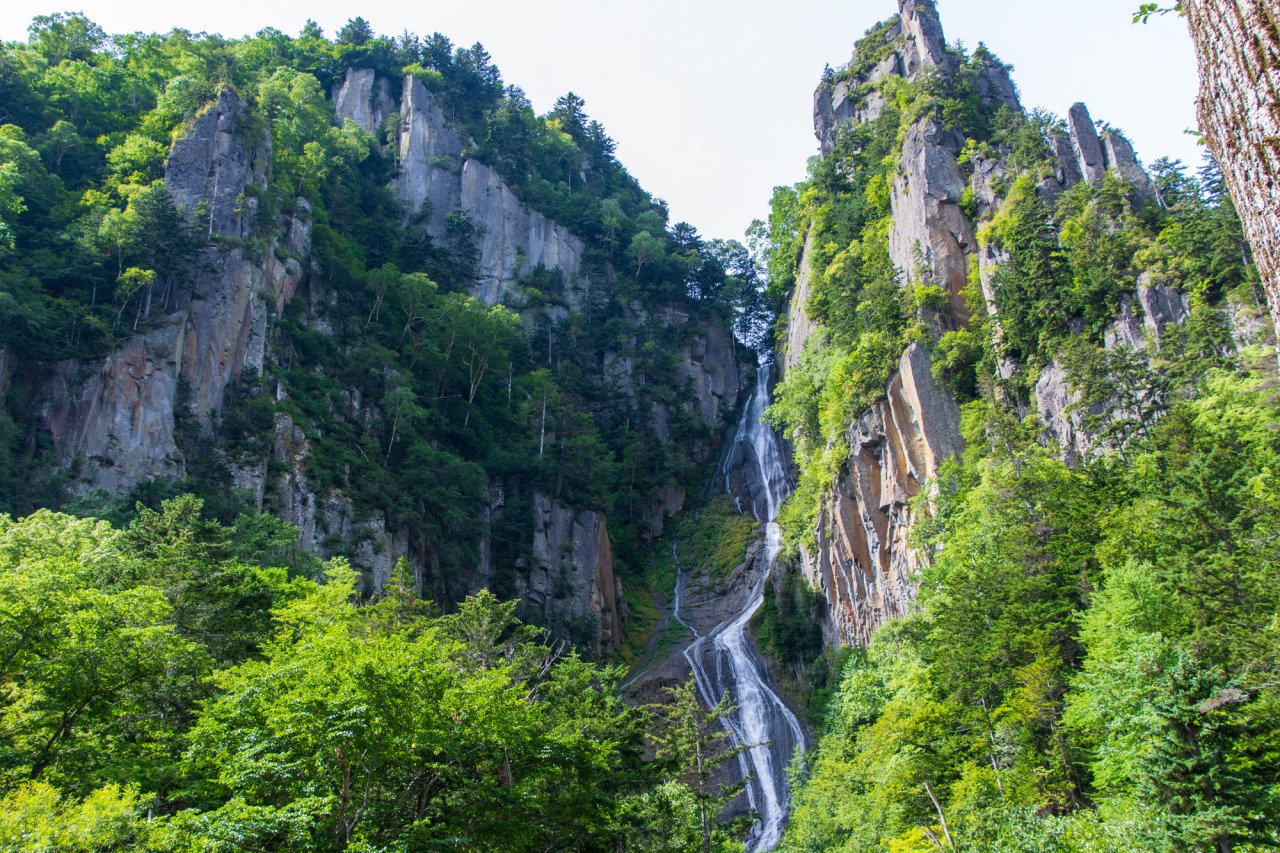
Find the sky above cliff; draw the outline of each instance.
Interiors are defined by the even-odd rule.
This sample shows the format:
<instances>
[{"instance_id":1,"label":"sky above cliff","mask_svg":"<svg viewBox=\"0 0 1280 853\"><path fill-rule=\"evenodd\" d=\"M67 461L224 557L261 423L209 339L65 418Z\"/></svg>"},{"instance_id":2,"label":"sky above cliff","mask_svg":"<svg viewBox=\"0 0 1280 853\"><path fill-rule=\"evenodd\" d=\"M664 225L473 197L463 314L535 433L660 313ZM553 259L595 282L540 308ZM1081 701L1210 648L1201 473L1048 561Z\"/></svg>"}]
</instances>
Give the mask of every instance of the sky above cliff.
<instances>
[{"instance_id":1,"label":"sky above cliff","mask_svg":"<svg viewBox=\"0 0 1280 853\"><path fill-rule=\"evenodd\" d=\"M182 4L152 0L81 0L73 5L110 32L165 31L175 27L240 36L270 26L296 35L307 18L316 19L330 36L357 13L383 34L442 32L463 47L482 41L508 82L522 86L539 112L570 89L585 99L588 115L601 121L618 143L618 157L649 191L669 202L673 221L688 220L706 237L739 237L753 218L765 216L772 187L804 178L806 159L817 151L812 129L812 93L825 63L837 68L849 61L853 44L872 24L897 12L894 0L774 0L647 0L641 4L605 0L488 0L484 2L408 3L403 0L277 0L270 4ZM946 38L974 48L980 40L1011 65L1025 105L1064 115L1075 100L1085 101L1093 116L1125 131L1146 164L1166 155L1199 165L1202 151L1185 131L1194 126L1195 63L1183 21L1171 16L1141 26L1130 23L1136 0L1075 0L1070 4L1045 0L937 0ZM32 14L57 11L42 1L0 7L0 39L24 40Z\"/></svg>"}]
</instances>

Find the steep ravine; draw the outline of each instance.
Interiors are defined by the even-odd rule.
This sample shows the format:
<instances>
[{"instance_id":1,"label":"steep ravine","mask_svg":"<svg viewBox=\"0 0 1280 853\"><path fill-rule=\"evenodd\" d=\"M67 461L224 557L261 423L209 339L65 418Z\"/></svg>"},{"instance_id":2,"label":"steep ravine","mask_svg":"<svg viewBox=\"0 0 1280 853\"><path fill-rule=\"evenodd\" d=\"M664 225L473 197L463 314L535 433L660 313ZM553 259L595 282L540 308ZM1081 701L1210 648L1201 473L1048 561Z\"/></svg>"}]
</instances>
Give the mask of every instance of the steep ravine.
<instances>
[{"instance_id":1,"label":"steep ravine","mask_svg":"<svg viewBox=\"0 0 1280 853\"><path fill-rule=\"evenodd\" d=\"M765 544L757 559L759 568L749 582L741 609L704 633L683 618L682 609L687 574L678 575L673 607L674 618L691 630L695 641L682 650L705 703L713 708L727 692L736 710L724 721L734 743L749 746L738 757L740 777L749 779L747 791L750 807L761 816L746 841L748 851L769 851L779 843L786 820L789 798L787 769L796 753L804 751L804 733L797 718L771 684L768 670L748 631L764 600L765 586L781 547L781 534L774 518L792 488L778 434L762 417L770 399L771 364L758 368L755 387L743 410L732 447L742 454L743 464L753 467L762 488L758 500L752 502L751 515L765 525Z\"/></svg>"}]
</instances>

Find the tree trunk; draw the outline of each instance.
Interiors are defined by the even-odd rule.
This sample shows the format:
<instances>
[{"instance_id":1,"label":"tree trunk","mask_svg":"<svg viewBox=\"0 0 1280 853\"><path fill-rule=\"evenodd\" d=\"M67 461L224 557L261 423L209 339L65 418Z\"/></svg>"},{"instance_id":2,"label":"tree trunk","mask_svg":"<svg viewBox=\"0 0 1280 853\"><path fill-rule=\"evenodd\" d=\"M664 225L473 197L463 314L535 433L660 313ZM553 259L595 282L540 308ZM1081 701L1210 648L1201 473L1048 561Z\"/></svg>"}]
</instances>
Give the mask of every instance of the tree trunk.
<instances>
[{"instance_id":1,"label":"tree trunk","mask_svg":"<svg viewBox=\"0 0 1280 853\"><path fill-rule=\"evenodd\" d=\"M1197 55L1200 82L1197 115L1208 146L1219 162L1249 240L1268 299L1269 308L1280 339L1280 9L1275 0L1183 0L1184 8Z\"/></svg>"}]
</instances>

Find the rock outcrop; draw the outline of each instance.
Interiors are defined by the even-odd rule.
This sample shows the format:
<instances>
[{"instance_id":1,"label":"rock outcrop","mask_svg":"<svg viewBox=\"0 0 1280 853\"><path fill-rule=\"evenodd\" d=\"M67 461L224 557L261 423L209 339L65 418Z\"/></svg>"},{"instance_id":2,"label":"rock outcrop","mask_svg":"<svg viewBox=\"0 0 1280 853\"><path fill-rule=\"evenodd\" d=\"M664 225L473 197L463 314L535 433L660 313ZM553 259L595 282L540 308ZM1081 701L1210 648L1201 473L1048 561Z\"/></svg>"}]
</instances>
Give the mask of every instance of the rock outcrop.
<instances>
[{"instance_id":1,"label":"rock outcrop","mask_svg":"<svg viewBox=\"0 0 1280 853\"><path fill-rule=\"evenodd\" d=\"M1117 131L1108 129L1100 137L1085 105L1076 102L1068 112L1068 125L1075 158L1074 169L1090 184L1101 183L1109 169L1132 186L1134 200L1140 203L1153 203L1158 199L1154 182L1138 162L1131 144Z\"/></svg>"},{"instance_id":2,"label":"rock outcrop","mask_svg":"<svg viewBox=\"0 0 1280 853\"><path fill-rule=\"evenodd\" d=\"M963 327L969 321L963 293L968 281L968 256L978 248L973 225L959 207L967 183L958 163L958 156L966 141L959 133L943 130L935 120L927 119L908 128L901 156L901 167L893 187L892 204L894 224L890 236L890 255L905 284L914 280L940 287L950 295L952 308L944 324L947 328Z\"/></svg>"},{"instance_id":3,"label":"rock outcrop","mask_svg":"<svg viewBox=\"0 0 1280 853\"><path fill-rule=\"evenodd\" d=\"M172 147L164 183L202 249L136 335L97 361L31 366L41 401L40 417L76 493L99 489L123 496L150 480L182 481L192 469L192 449L229 470L231 485L253 506L298 525L301 546L323 557L345 555L362 574L366 592L377 592L391 576L398 558L407 558L425 595L446 606L481 588L495 587L522 598L525 615L597 653L618 647L628 616L605 516L538 495L517 502L527 519L514 519L501 479L491 483L474 565L442 573L439 544L394 522L389 510L357 504L350 484L314 472L317 437L312 424L278 409L260 458L236 457L220 444L217 431L224 405L242 378L266 378L252 393L274 393L277 404L287 401L286 383L276 378L277 324L295 294L308 295L313 311L300 319L313 334L334 334L321 309L331 300L322 279L312 282L311 209L303 199L284 200L282 213L265 222L260 200L271 185L271 141L240 98L225 90ZM492 305L508 299L519 279L540 267L559 271L565 286L551 316L558 321L587 305L591 284L583 270L584 240L522 202L495 168L466 154L471 144L417 77L389 80L368 69L351 69L331 90L335 122L351 122L381 140L400 167L390 187L405 206L405 226L442 247L468 240L475 260L472 294ZM663 327L663 338L674 342L668 363L687 392L678 399L649 400L632 354L605 353L605 367L628 404L653 413L653 433L670 442L675 404L714 427L737 405L745 373L728 320L676 305L644 311L636 304L628 321ZM651 539L661 535L664 521L685 505L683 486L669 481L636 507L637 519ZM346 388L337 417L362 430L382 415ZM522 556L492 553L498 523L520 527ZM0 395L16 368L16 358L0 351ZM710 441L691 457L711 455Z\"/></svg>"},{"instance_id":4,"label":"rock outcrop","mask_svg":"<svg viewBox=\"0 0 1280 853\"><path fill-rule=\"evenodd\" d=\"M472 293L490 305L499 302L518 278L539 266L560 270L565 279L567 300L572 308L579 308L582 303L581 296L589 286L580 276L581 263L585 245L580 238L541 214L524 206L494 168L476 160L468 159L463 162L460 178L460 210L475 229L475 242L478 253L476 284Z\"/></svg>"},{"instance_id":5,"label":"rock outcrop","mask_svg":"<svg viewBox=\"0 0 1280 853\"><path fill-rule=\"evenodd\" d=\"M491 305L501 301L516 281L540 265L563 272L570 306L577 308L588 285L580 274L585 243L569 230L524 205L494 168L465 154L466 140L448 120L432 93L412 74L403 78L397 153L400 169L392 187L405 207L407 224L419 223L436 243L447 244L451 240L450 217L464 217L473 230L470 237L477 254L474 295ZM352 70L334 93L335 115L341 120L350 119L374 135L390 115L388 81L375 77L373 70Z\"/></svg>"},{"instance_id":6,"label":"rock outcrop","mask_svg":"<svg viewBox=\"0 0 1280 853\"><path fill-rule=\"evenodd\" d=\"M801 548L801 569L812 587L821 592L827 604L827 624L823 626L829 642L867 643L872 632L890 618L903 615L915 595L914 576L923 559L907 543L913 521L910 502L936 474L940 463L962 450L957 406L949 393L932 378L929 351L915 343L901 357L899 371L888 385L887 398L867 412L850 428L848 439L850 449L847 468L821 509L814 549Z\"/></svg>"},{"instance_id":7,"label":"rock outcrop","mask_svg":"<svg viewBox=\"0 0 1280 853\"><path fill-rule=\"evenodd\" d=\"M929 344L913 343L904 353L882 401L859 417L848 432L849 459L820 510L813 549L802 549L802 572L826 599L828 640L863 643L885 620L904 613L915 595L916 573L925 557L910 548L911 499L927 486L945 459L962 451L957 405L948 390L933 378ZM930 112L906 128L891 197L890 254L903 286L913 282L939 286L951 296L950 307L938 316L921 317L933 343L947 330L966 328L970 320L964 294L975 266L997 341L1001 323L996 300L996 272L1008 258L996 245L979 246L974 222L997 214L1012 177L1004 152L970 151L961 164L967 141ZM823 82L815 94L815 132L824 157L833 150L842 124L874 121L883 105L877 85L892 74L915 82L959 73L958 56L948 51L933 0L899 0L900 16L873 29L858 49L869 52ZM1048 141L1058 165L1036 190L1050 202L1079 182L1100 183L1109 171L1130 183L1135 203L1156 202L1156 188L1122 135L1110 129L1100 135L1087 109L1080 103L1070 107L1066 133L1051 130ZM1157 350L1166 325L1186 319L1185 299L1171 288L1143 280L1108 331L1109 346ZM1055 361L1042 370L1035 390L1046 442L1056 442L1067 460L1079 458L1093 439L1084 424L1096 411L1082 411L1064 367ZM807 238L788 314L783 370L793 370L817 330L803 309L811 295L813 232ZM1009 69L980 47L971 60L982 110L992 115L1002 108L1022 112ZM1000 377L1010 379L1020 366L1005 357L995 366Z\"/></svg>"},{"instance_id":8,"label":"rock outcrop","mask_svg":"<svg viewBox=\"0 0 1280 853\"><path fill-rule=\"evenodd\" d=\"M1081 391L1073 384L1069 371L1059 360L1051 360L1041 371L1034 388L1037 413L1042 426L1042 440L1055 444L1063 461L1074 464L1108 445L1099 435L1102 426L1118 418L1135 418L1137 414L1116 398L1083 406ZM1171 329L1177 329L1185 323L1190 313L1189 297L1165 283L1153 282L1150 273L1143 273L1137 281L1134 295L1123 295L1117 315L1104 332L1104 348L1109 351L1128 350L1148 364L1159 354Z\"/></svg>"},{"instance_id":9,"label":"rock outcrop","mask_svg":"<svg viewBox=\"0 0 1280 853\"><path fill-rule=\"evenodd\" d=\"M542 494L535 494L532 563L519 582L518 592L526 607L539 617L537 621L589 648L597 655L604 649L616 649L620 644L627 614L621 579L616 573L616 565L604 515L597 512L570 509Z\"/></svg>"},{"instance_id":10,"label":"rock outcrop","mask_svg":"<svg viewBox=\"0 0 1280 853\"><path fill-rule=\"evenodd\" d=\"M343 82L333 87L332 96L335 117L339 123L351 120L367 132L375 134L393 113L395 106L390 89L390 83L386 78L378 77L373 69L349 68Z\"/></svg>"},{"instance_id":11,"label":"rock outcrop","mask_svg":"<svg viewBox=\"0 0 1280 853\"><path fill-rule=\"evenodd\" d=\"M806 312L805 307L812 295L812 256L814 248L815 229L811 226L808 232L804 243L795 287L792 293L788 310L786 348L782 360L782 375L798 366L806 345L818 327Z\"/></svg>"},{"instance_id":12,"label":"rock outcrop","mask_svg":"<svg viewBox=\"0 0 1280 853\"><path fill-rule=\"evenodd\" d=\"M58 458L74 475L73 488L81 492L97 487L121 494L154 477L180 479L186 469L174 437L175 420L190 415L207 428L220 411L227 389L245 373L260 375L264 367L269 317L279 314L305 277L311 242L310 209L301 199L293 211L280 217L261 259L243 247L258 206L247 185L264 183L271 145L265 135L251 146L238 133L246 104L225 90L214 105L197 118L187 136L175 143L166 168L165 184L192 229L213 241L192 266L192 282L176 289L170 310L155 323L156 329L126 341L120 348L97 363L59 363L47 388L43 420L52 437Z\"/></svg>"}]
</instances>

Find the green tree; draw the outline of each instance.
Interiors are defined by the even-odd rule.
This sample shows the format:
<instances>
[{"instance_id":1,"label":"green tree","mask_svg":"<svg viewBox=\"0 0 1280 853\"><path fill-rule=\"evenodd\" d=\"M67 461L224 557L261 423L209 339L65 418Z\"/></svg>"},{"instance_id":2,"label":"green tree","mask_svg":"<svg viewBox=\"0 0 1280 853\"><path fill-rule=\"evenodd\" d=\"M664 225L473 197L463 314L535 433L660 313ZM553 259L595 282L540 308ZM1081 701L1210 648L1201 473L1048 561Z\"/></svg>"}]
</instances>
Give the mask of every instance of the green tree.
<instances>
[{"instance_id":1,"label":"green tree","mask_svg":"<svg viewBox=\"0 0 1280 853\"><path fill-rule=\"evenodd\" d=\"M673 778L684 786L693 802L696 829L704 853L731 849L745 827L719 823L719 816L724 807L745 789L746 779L727 786L716 782L719 768L732 760L754 744L728 743L730 736L722 721L736 710L727 694L709 711L704 709L695 682L690 679L678 687L667 688L669 702L657 708L662 726L654 736L658 758L670 763Z\"/></svg>"}]
</instances>

